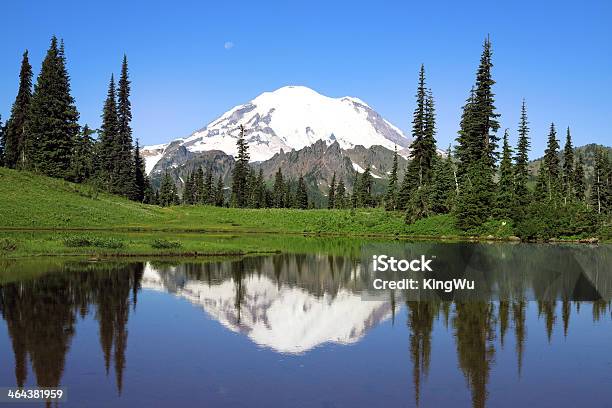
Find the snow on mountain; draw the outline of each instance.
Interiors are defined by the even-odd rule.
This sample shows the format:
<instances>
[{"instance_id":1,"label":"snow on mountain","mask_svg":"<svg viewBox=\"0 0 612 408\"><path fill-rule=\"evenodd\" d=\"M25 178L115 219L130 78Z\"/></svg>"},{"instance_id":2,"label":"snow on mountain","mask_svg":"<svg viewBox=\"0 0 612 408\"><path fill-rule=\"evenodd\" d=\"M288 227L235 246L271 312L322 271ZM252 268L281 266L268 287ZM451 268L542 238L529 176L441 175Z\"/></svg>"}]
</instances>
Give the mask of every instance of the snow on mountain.
<instances>
[{"instance_id":1,"label":"snow on mountain","mask_svg":"<svg viewBox=\"0 0 612 408\"><path fill-rule=\"evenodd\" d=\"M252 275L244 278L241 287L245 297L242 301L239 316L236 307L236 298L237 284L232 278L215 284L197 280L188 280L178 283L168 282L151 265L147 263L141 283L144 289L171 292L202 308L212 318L230 330L246 335L255 343L282 353L303 353L324 343L351 344L362 338L369 329L390 317L392 313L391 303L384 301L363 301L359 294L343 289L334 295L315 296L302 288L286 285L279 285L267 276Z\"/></svg>"},{"instance_id":2,"label":"snow on mountain","mask_svg":"<svg viewBox=\"0 0 612 408\"><path fill-rule=\"evenodd\" d=\"M311 89L303 86L286 86L271 92L265 92L245 104L234 107L206 126L185 139L174 141L192 152L219 150L232 155L236 155L236 142L240 132L240 125L244 125L251 161L265 161L281 151L299 150L320 140L325 141L327 145L337 141L342 149L349 149L361 145L367 148L373 145L379 145L392 149L396 146L401 149L409 146L409 141L402 131L383 118L362 100L352 97L333 98L322 95ZM148 174L162 157L166 145L146 146L143 150Z\"/></svg>"}]
</instances>

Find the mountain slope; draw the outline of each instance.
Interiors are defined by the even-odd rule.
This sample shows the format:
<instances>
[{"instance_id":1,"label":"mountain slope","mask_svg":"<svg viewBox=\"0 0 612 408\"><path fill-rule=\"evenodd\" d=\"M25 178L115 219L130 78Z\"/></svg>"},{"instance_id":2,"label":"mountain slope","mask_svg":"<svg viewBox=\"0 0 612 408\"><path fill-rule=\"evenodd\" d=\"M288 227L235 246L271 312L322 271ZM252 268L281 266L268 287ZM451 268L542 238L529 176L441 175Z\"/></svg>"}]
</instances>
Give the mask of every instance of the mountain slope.
<instances>
[{"instance_id":1,"label":"mountain slope","mask_svg":"<svg viewBox=\"0 0 612 408\"><path fill-rule=\"evenodd\" d=\"M251 101L233 108L206 126L185 139L179 139L167 144L151 146L143 148L143 155L147 162L147 171L154 171L158 162L177 146L182 146L189 152L194 153L213 150L218 150L231 155L236 155L236 144L240 131L240 125L244 125L246 133L245 138L249 146L251 161L265 161L282 150L288 152L293 149L298 150L322 140L328 145L337 142L342 149L350 149L360 145L367 148L374 145L380 145L390 149L407 147L410 142L401 131L383 118L363 101L352 97L333 98L322 95L309 88L301 86L286 86L275 91L263 93Z\"/></svg>"}]
</instances>

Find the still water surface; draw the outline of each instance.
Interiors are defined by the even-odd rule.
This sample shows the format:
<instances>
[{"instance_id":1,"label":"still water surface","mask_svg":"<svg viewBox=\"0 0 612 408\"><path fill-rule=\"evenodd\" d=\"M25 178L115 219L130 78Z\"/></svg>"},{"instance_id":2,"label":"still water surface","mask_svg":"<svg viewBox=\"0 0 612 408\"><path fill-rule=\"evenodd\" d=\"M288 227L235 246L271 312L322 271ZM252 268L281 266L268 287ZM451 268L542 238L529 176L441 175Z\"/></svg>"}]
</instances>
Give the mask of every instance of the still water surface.
<instances>
[{"instance_id":1,"label":"still water surface","mask_svg":"<svg viewBox=\"0 0 612 408\"><path fill-rule=\"evenodd\" d=\"M210 407L372 407L376 406L427 407L535 407L612 406L612 308L609 299L597 299L602 284L590 285L610 275L610 247L568 247L513 245L447 244L435 247L441 257L478 258L493 274L505 269L516 271L516 278L525 295L506 300L460 302L444 299L424 302L404 301L401 293L390 293L387 299L364 300L359 251L335 246L326 251L228 259L159 261L30 261L3 264L2 269L14 273L0 280L0 387L26 386L65 387L69 395L65 407L203 406ZM579 268L581 292L594 297L590 300L552 299L546 295L550 270L575 274ZM26 279L10 277L21 268Z\"/></svg>"}]
</instances>

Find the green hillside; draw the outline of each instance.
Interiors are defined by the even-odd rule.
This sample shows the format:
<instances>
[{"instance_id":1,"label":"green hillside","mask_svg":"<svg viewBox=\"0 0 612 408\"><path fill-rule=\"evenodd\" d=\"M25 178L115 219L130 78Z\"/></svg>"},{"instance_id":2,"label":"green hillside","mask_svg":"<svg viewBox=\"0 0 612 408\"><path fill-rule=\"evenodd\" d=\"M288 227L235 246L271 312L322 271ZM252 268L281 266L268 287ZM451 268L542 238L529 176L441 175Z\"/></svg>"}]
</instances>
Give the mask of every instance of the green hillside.
<instances>
[{"instance_id":1,"label":"green hillside","mask_svg":"<svg viewBox=\"0 0 612 408\"><path fill-rule=\"evenodd\" d=\"M405 225L402 213L388 213L381 209L336 210L258 209L241 209L204 206L191 206L159 207L135 203L119 197L98 192L92 186L76 184L56 179L0 168L0 229L93 229L147 231L155 230L173 232L198 231L314 233L349 235L459 235L450 216L433 217L411 225Z\"/></svg>"}]
</instances>

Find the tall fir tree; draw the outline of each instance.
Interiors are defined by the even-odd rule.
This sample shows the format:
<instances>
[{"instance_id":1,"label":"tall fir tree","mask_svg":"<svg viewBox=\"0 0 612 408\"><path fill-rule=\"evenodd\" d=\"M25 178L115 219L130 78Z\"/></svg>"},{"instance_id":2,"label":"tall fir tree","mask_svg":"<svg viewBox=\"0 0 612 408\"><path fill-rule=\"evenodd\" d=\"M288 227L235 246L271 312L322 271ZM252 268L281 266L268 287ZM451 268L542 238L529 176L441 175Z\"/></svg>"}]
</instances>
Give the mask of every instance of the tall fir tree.
<instances>
[{"instance_id":1,"label":"tall fir tree","mask_svg":"<svg viewBox=\"0 0 612 408\"><path fill-rule=\"evenodd\" d=\"M564 160L562 169L563 171L562 178L563 176L563 189L564 201L567 205L567 201L572 199L574 196L573 186L574 180L574 150L571 137L570 129L568 126L566 134L566 140L564 148Z\"/></svg>"},{"instance_id":2,"label":"tall fir tree","mask_svg":"<svg viewBox=\"0 0 612 408\"><path fill-rule=\"evenodd\" d=\"M530 146L528 121L525 100L522 101L521 112L518 130L519 135L515 159L514 174L514 187L516 206L515 218L520 219L524 216L524 210L531 200L531 196L527 185L529 178L529 173L528 168L529 160L528 155Z\"/></svg>"},{"instance_id":3,"label":"tall fir tree","mask_svg":"<svg viewBox=\"0 0 612 408\"><path fill-rule=\"evenodd\" d=\"M24 167L52 177L69 178L70 174L70 166L74 144L79 128L78 122L79 116L75 103L70 91L70 82L66 67L66 62L63 42L58 45L57 37L53 36L35 86L30 105L28 117L25 124L25 130Z\"/></svg>"},{"instance_id":4,"label":"tall fir tree","mask_svg":"<svg viewBox=\"0 0 612 408\"><path fill-rule=\"evenodd\" d=\"M11 115L6 124L6 128L4 132L4 166L11 168L23 168L25 157L25 125L29 116L29 112L32 95L32 68L29 62L27 49L23 54L19 77L19 89L11 110Z\"/></svg>"},{"instance_id":5,"label":"tall fir tree","mask_svg":"<svg viewBox=\"0 0 612 408\"><path fill-rule=\"evenodd\" d=\"M610 177L610 171L609 160L606 153L603 148L597 146L595 153L595 160L593 172L593 181L591 191L590 201L593 208L597 214L605 214L609 208L608 207L610 197L608 197Z\"/></svg>"},{"instance_id":6,"label":"tall fir tree","mask_svg":"<svg viewBox=\"0 0 612 408\"><path fill-rule=\"evenodd\" d=\"M220 175L218 178L215 190L214 191L214 205L219 207L223 207L225 203L225 196L224 189L225 189L222 176Z\"/></svg>"},{"instance_id":7,"label":"tall fir tree","mask_svg":"<svg viewBox=\"0 0 612 408\"><path fill-rule=\"evenodd\" d=\"M133 160L134 168L133 172L134 176L134 180L133 185L134 185L133 192L130 198L135 201L139 202L143 202L145 197L146 183L147 185L145 166L145 162L141 155L140 150L139 142L140 141L136 140L136 144L134 150L134 156Z\"/></svg>"},{"instance_id":8,"label":"tall fir tree","mask_svg":"<svg viewBox=\"0 0 612 408\"><path fill-rule=\"evenodd\" d=\"M356 202L357 206L364 207L369 207L373 205L373 199L372 195L373 191L373 178L371 174L370 164L367 164L365 169L363 173L358 178L356 193Z\"/></svg>"},{"instance_id":9,"label":"tall fir tree","mask_svg":"<svg viewBox=\"0 0 612 408\"><path fill-rule=\"evenodd\" d=\"M385 196L385 210L392 211L396 209L397 203L397 197L398 165L398 159L397 148L395 145L392 166L388 182L387 190Z\"/></svg>"},{"instance_id":10,"label":"tall fir tree","mask_svg":"<svg viewBox=\"0 0 612 408\"><path fill-rule=\"evenodd\" d=\"M130 98L130 83L128 69L127 57L124 55L122 63L121 74L118 82L117 95L117 145L117 160L114 164L117 177L118 192L124 196L129 197L135 195L134 191L137 187L134 185L135 177L134 173L135 169L133 161L133 148L131 123L132 117Z\"/></svg>"},{"instance_id":11,"label":"tall fir tree","mask_svg":"<svg viewBox=\"0 0 612 408\"><path fill-rule=\"evenodd\" d=\"M509 219L513 216L515 208L514 185L512 159L512 150L509 143L508 137L509 137L507 128L504 133L503 140L502 157L499 170L499 181L497 187L495 214L498 218Z\"/></svg>"},{"instance_id":12,"label":"tall fir tree","mask_svg":"<svg viewBox=\"0 0 612 408\"><path fill-rule=\"evenodd\" d=\"M95 171L94 162L94 156L95 142L91 135L95 132L86 124L78 135L75 144L74 151L72 156L71 171L71 175L70 179L75 182L80 183L87 181L93 176Z\"/></svg>"},{"instance_id":13,"label":"tall fir tree","mask_svg":"<svg viewBox=\"0 0 612 408\"><path fill-rule=\"evenodd\" d=\"M215 187L213 178L213 174L212 165L210 165L207 169L204 179L204 189L203 203L211 205L215 205Z\"/></svg>"},{"instance_id":14,"label":"tall fir tree","mask_svg":"<svg viewBox=\"0 0 612 408\"><path fill-rule=\"evenodd\" d=\"M120 181L117 175L117 169L116 164L119 160L121 156L120 151L120 142L118 132L118 121L114 75L111 76L103 109L102 118L102 122L100 132L98 153L100 166L98 176L100 182L103 188L112 193L121 193L121 188Z\"/></svg>"},{"instance_id":15,"label":"tall fir tree","mask_svg":"<svg viewBox=\"0 0 612 408\"><path fill-rule=\"evenodd\" d=\"M174 205L176 199L175 194L176 196L176 188L174 183L168 172L166 171L162 180L159 192L159 200L158 204L161 206L169 206Z\"/></svg>"},{"instance_id":16,"label":"tall fir tree","mask_svg":"<svg viewBox=\"0 0 612 408\"><path fill-rule=\"evenodd\" d=\"M328 209L334 209L335 207L335 203L336 183L336 175L334 172L332 178L328 191L328 206L327 204Z\"/></svg>"},{"instance_id":17,"label":"tall fir tree","mask_svg":"<svg viewBox=\"0 0 612 408\"><path fill-rule=\"evenodd\" d=\"M275 175L275 179L273 187L273 193L274 207L281 208L285 207L284 199L285 185L282 172L280 166Z\"/></svg>"},{"instance_id":18,"label":"tall fir tree","mask_svg":"<svg viewBox=\"0 0 612 408\"><path fill-rule=\"evenodd\" d=\"M574 172L574 178L573 182L575 198L581 202L585 202L586 190L585 180L584 163L583 155L579 153L576 165Z\"/></svg>"},{"instance_id":19,"label":"tall fir tree","mask_svg":"<svg viewBox=\"0 0 612 408\"><path fill-rule=\"evenodd\" d=\"M486 38L484 44L479 66L476 76L476 83L464 108L458 139L457 154L459 161L460 192L457 205L457 216L461 229L467 229L472 228L485 221L490 213L494 197L492 193L494 189L493 177L496 170L498 136L496 134L499 128L497 119L500 115L495 112L493 86L495 82L492 77L492 53L490 39Z\"/></svg>"},{"instance_id":20,"label":"tall fir tree","mask_svg":"<svg viewBox=\"0 0 612 408\"><path fill-rule=\"evenodd\" d=\"M298 209L308 209L308 197L306 185L304 179L302 175L299 176L298 183L296 193L295 204Z\"/></svg>"},{"instance_id":21,"label":"tall fir tree","mask_svg":"<svg viewBox=\"0 0 612 408\"><path fill-rule=\"evenodd\" d=\"M242 208L248 206L248 187L247 183L249 174L249 159L248 146L244 138L245 134L244 126L240 125L240 135L237 141L237 156L232 176L232 192L231 194L232 206Z\"/></svg>"},{"instance_id":22,"label":"tall fir tree","mask_svg":"<svg viewBox=\"0 0 612 408\"><path fill-rule=\"evenodd\" d=\"M199 166L194 173L194 203L199 204L206 204L207 198L205 191L205 187L204 178L205 177L204 172L201 166Z\"/></svg>"},{"instance_id":23,"label":"tall fir tree","mask_svg":"<svg viewBox=\"0 0 612 408\"><path fill-rule=\"evenodd\" d=\"M551 123L550 129L548 137L547 146L540 168L536 185L536 198L543 199L545 198L550 201L554 200L560 193L560 175L558 151L559 151L559 144L556 135L556 131L554 123Z\"/></svg>"},{"instance_id":24,"label":"tall fir tree","mask_svg":"<svg viewBox=\"0 0 612 408\"><path fill-rule=\"evenodd\" d=\"M341 178L338 183L336 188L334 204L335 204L335 208L341 209L346 208L346 190L344 182L342 178Z\"/></svg>"}]
</instances>

